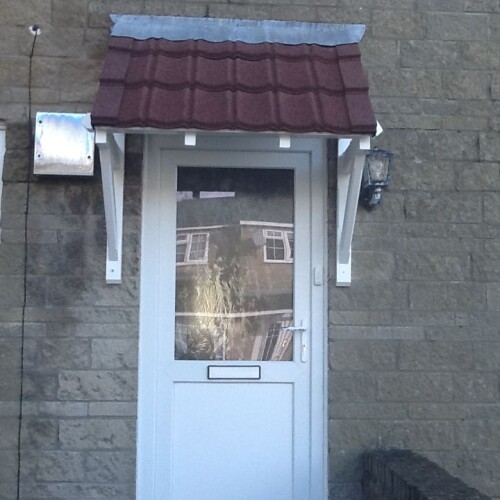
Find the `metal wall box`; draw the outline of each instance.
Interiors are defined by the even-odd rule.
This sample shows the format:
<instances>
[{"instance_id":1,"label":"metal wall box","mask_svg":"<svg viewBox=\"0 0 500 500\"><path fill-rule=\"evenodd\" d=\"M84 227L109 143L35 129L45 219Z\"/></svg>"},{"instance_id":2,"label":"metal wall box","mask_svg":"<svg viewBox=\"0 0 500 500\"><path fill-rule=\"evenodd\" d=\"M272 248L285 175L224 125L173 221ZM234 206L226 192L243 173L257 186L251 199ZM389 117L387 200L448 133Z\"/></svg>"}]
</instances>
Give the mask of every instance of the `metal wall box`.
<instances>
[{"instance_id":1,"label":"metal wall box","mask_svg":"<svg viewBox=\"0 0 500 500\"><path fill-rule=\"evenodd\" d=\"M38 112L36 116L34 154L34 174L41 175L66 175L89 176L94 174L94 152L95 134L92 128L89 114Z\"/></svg>"}]
</instances>

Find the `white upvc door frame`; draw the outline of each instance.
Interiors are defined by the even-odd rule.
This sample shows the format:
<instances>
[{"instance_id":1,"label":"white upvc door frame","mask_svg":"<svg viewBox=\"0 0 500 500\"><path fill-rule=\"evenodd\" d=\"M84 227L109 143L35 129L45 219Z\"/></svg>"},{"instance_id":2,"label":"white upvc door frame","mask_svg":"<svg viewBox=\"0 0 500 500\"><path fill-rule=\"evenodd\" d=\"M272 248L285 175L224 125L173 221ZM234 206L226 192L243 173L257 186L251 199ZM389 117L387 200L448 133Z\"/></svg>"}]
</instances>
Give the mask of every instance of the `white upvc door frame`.
<instances>
[{"instance_id":1,"label":"white upvc door frame","mask_svg":"<svg viewBox=\"0 0 500 500\"><path fill-rule=\"evenodd\" d=\"M310 500L324 500L328 499L327 476L327 411L328 407L327 386L327 213L327 167L325 138L294 138L289 149L278 149L275 138L264 135L232 135L198 134L195 147L186 148L182 136L146 135L144 159L141 252L141 297L139 349L137 468L136 500L169 500L165 493L157 490L155 473L156 467L157 446L163 439L158 433L157 417L168 403L158 398L162 383L158 376L158 350L162 348L162 341L153 311L158 311L160 279L164 272L159 252L160 235L166 228L161 227L161 203L158 194L160 183L161 150L231 152L243 155L247 152L261 153L286 154L297 152L309 154L311 167L311 232L310 237L311 259L311 331L317 333L311 343L309 362L311 366L310 388L311 406L311 459Z\"/></svg>"}]
</instances>

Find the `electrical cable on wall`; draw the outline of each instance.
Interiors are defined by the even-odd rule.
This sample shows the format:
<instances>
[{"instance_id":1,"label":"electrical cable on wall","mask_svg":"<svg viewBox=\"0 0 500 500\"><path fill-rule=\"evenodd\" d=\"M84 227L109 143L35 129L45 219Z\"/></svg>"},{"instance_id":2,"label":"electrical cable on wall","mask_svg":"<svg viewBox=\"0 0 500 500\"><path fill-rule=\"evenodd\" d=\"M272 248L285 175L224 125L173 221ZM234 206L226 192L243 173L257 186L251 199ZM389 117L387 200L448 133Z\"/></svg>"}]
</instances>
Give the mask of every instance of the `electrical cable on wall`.
<instances>
[{"instance_id":1,"label":"electrical cable on wall","mask_svg":"<svg viewBox=\"0 0 500 500\"><path fill-rule=\"evenodd\" d=\"M17 452L17 472L16 499L20 500L21 470L21 442L23 415L24 389L24 363L25 341L25 324L27 301L27 278L28 256L28 222L30 195L30 181L29 177L33 166L33 134L32 111L32 64L37 38L41 34L41 30L38 25L34 24L29 27L29 31L33 36L33 40L29 57L28 86L28 136L29 164L26 180L26 201L24 215L24 241L23 292L22 314L21 321L20 371L20 391L18 421Z\"/></svg>"}]
</instances>

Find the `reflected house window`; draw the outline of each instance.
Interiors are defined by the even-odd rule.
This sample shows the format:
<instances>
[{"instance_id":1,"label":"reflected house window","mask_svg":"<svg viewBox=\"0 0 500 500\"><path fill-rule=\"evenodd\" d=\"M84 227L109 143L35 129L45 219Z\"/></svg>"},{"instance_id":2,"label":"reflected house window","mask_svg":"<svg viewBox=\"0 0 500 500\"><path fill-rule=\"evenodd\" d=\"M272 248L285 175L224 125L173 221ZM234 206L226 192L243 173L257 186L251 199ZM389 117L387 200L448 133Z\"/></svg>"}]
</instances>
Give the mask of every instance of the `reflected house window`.
<instances>
[{"instance_id":1,"label":"reflected house window","mask_svg":"<svg viewBox=\"0 0 500 500\"><path fill-rule=\"evenodd\" d=\"M293 231L289 231L269 229L263 229L265 242L264 253L264 262L285 263L289 263L293 262L293 243L294 245Z\"/></svg>"},{"instance_id":2,"label":"reflected house window","mask_svg":"<svg viewBox=\"0 0 500 500\"><path fill-rule=\"evenodd\" d=\"M176 264L194 264L207 263L208 259L209 233L205 232L198 232L194 233L177 233L176 250Z\"/></svg>"}]
</instances>

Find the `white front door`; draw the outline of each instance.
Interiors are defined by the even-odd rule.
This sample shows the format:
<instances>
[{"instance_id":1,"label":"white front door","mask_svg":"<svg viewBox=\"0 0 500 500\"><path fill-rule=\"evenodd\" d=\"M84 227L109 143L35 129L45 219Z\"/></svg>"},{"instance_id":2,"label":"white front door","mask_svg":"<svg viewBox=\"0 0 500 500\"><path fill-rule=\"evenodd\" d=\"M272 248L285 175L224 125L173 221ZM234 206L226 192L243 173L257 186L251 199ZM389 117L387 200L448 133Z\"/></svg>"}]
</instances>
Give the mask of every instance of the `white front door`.
<instances>
[{"instance_id":1,"label":"white front door","mask_svg":"<svg viewBox=\"0 0 500 500\"><path fill-rule=\"evenodd\" d=\"M324 324L323 247L324 185L321 148L289 152L241 150L241 140L217 142L217 151L210 139L193 149L176 146L175 139L149 138L147 147L143 196L138 442L138 500L319 500L325 498Z\"/></svg>"}]
</instances>

